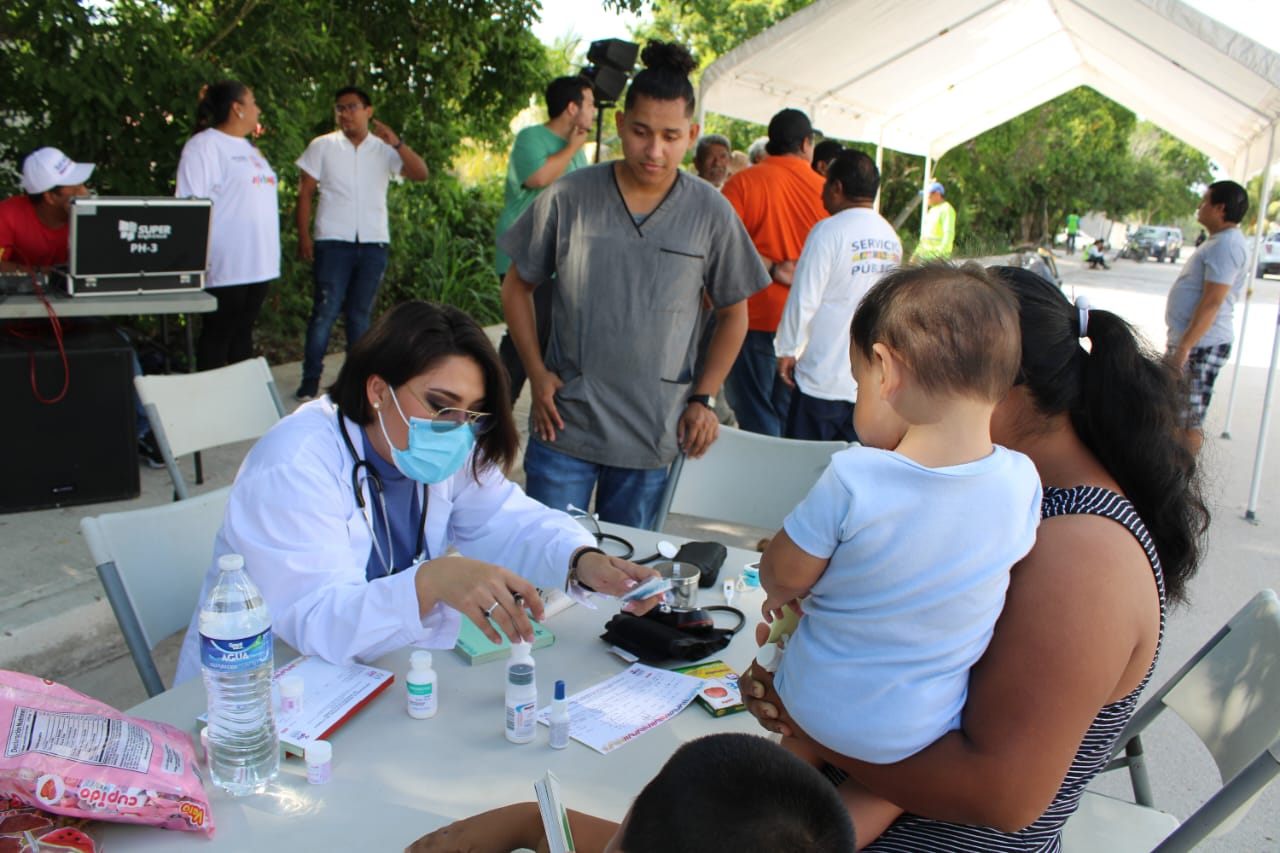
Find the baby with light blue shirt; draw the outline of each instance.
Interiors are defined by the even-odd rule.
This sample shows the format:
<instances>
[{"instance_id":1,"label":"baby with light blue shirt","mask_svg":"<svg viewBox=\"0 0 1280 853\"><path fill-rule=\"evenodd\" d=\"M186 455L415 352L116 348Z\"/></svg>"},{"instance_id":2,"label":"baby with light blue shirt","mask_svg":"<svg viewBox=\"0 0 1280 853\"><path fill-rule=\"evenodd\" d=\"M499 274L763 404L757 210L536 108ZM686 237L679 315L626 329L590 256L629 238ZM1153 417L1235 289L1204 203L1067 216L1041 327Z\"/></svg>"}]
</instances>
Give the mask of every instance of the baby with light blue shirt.
<instances>
[{"instance_id":1,"label":"baby with light blue shirt","mask_svg":"<svg viewBox=\"0 0 1280 853\"><path fill-rule=\"evenodd\" d=\"M917 752L960 724L970 669L985 650L1003 605L1011 567L1031 549L1040 517L1041 487L1038 472L1026 456L991 443L992 412L1016 381L1022 352L1018 310L1013 295L979 266L933 263L891 272L872 287L857 309L851 326L851 366L859 389L853 424L863 444L839 452L806 498L791 512L760 561L766 619L774 620L788 602L803 613L776 675L776 688L791 717L813 740L838 753L873 763L893 763ZM902 810L846 779L839 787L853 818L860 847L877 837ZM796 738L784 738L783 745L818 764L818 757Z\"/></svg>"}]
</instances>

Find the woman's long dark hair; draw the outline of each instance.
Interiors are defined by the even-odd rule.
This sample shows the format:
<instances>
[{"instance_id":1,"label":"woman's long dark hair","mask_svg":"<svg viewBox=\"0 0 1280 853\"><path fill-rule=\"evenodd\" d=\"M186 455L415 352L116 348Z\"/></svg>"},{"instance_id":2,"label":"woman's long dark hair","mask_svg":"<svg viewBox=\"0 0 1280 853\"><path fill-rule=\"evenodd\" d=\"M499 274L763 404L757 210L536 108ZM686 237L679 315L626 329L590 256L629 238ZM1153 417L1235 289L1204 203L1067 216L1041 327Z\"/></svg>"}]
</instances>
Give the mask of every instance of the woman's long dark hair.
<instances>
[{"instance_id":1,"label":"woman's long dark hair","mask_svg":"<svg viewBox=\"0 0 1280 853\"><path fill-rule=\"evenodd\" d=\"M484 465L495 464L505 473L513 462L519 447L519 438L511 407L507 374L494 347L484 331L471 316L453 306L412 300L399 305L384 313L352 348L328 394L342 414L361 425L371 424L375 416L366 396L366 382L375 374L397 389L412 378L430 369L449 356L463 356L477 362L484 376L485 396L481 407L496 420L495 425L477 438L473 472L477 477Z\"/></svg>"},{"instance_id":2,"label":"woman's long dark hair","mask_svg":"<svg viewBox=\"0 0 1280 853\"><path fill-rule=\"evenodd\" d=\"M992 267L992 271L1010 286L1018 300L1023 347L1020 383L1026 386L1039 412L1048 415L1067 413L1078 436L1119 484L1150 532L1161 562L1168 600L1185 601L1187 583L1199 566L1202 537L1209 523L1195 457L1182 442L1181 410L1185 400L1177 374L1158 355L1147 349L1131 326L1119 316L1104 310L1088 310L1085 335L1091 342L1090 351L1081 347L1081 313L1058 288L1034 273L1015 267Z\"/></svg>"}]
</instances>

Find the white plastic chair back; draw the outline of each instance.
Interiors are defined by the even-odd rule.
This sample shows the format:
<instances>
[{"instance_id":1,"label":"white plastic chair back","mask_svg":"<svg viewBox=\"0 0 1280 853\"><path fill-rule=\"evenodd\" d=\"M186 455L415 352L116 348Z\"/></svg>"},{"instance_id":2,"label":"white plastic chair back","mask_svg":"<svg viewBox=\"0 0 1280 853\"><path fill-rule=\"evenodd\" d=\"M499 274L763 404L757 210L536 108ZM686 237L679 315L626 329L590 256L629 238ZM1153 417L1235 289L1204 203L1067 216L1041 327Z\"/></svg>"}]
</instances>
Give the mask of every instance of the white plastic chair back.
<instances>
[{"instance_id":1,"label":"white plastic chair back","mask_svg":"<svg viewBox=\"0 0 1280 853\"><path fill-rule=\"evenodd\" d=\"M259 357L213 370L189 374L135 376L135 387L142 402L180 499L188 497L187 485L176 463L178 457L213 447L260 437L283 416L284 410L266 360Z\"/></svg>"},{"instance_id":2,"label":"white plastic chair back","mask_svg":"<svg viewBox=\"0 0 1280 853\"><path fill-rule=\"evenodd\" d=\"M717 439L701 459L686 459L674 475L678 478L672 490L669 506L659 514L658 529L662 527L668 512L742 524L773 531L781 528L784 518L805 496L828 465L833 454L850 446L843 441L806 441L778 438L722 426Z\"/></svg>"},{"instance_id":3,"label":"white plastic chair back","mask_svg":"<svg viewBox=\"0 0 1280 853\"><path fill-rule=\"evenodd\" d=\"M221 526L231 486L227 486L186 500L141 509L82 518L81 529L120 627L150 696L163 690L151 653L159 642L187 626L197 605L202 583L213 556L215 539Z\"/></svg>"}]
</instances>

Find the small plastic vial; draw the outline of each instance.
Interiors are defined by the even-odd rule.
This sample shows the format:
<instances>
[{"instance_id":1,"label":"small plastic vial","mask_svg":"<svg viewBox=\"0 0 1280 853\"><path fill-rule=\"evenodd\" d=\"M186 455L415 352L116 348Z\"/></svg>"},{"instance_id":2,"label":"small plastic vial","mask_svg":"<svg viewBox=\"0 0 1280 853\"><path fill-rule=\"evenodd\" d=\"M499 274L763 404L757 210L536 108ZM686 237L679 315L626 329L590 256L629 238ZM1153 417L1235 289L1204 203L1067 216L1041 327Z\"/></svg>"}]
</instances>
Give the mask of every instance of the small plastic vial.
<instances>
[{"instance_id":1,"label":"small plastic vial","mask_svg":"<svg viewBox=\"0 0 1280 853\"><path fill-rule=\"evenodd\" d=\"M303 677L295 674L283 677L279 683L280 701L281 699L280 710L281 714L292 714L300 712L303 707L303 701L305 686Z\"/></svg>"},{"instance_id":2,"label":"small plastic vial","mask_svg":"<svg viewBox=\"0 0 1280 853\"><path fill-rule=\"evenodd\" d=\"M305 759L307 767L307 779L310 784L325 784L330 782L332 749L331 744L327 741L319 740L308 744L305 749Z\"/></svg>"},{"instance_id":3,"label":"small plastic vial","mask_svg":"<svg viewBox=\"0 0 1280 853\"><path fill-rule=\"evenodd\" d=\"M411 668L406 678L407 700L407 712L413 719L425 719L433 717L438 711L437 675L432 666L432 654L425 650L416 650L410 656Z\"/></svg>"},{"instance_id":4,"label":"small plastic vial","mask_svg":"<svg viewBox=\"0 0 1280 853\"><path fill-rule=\"evenodd\" d=\"M511 742L521 744L532 742L536 735L537 690L534 681L534 666L532 662L519 662L511 664L508 668L508 679L505 702L505 736Z\"/></svg>"},{"instance_id":5,"label":"small plastic vial","mask_svg":"<svg viewBox=\"0 0 1280 853\"><path fill-rule=\"evenodd\" d=\"M557 749L567 748L570 738L570 717L568 709L568 702L565 695L565 682L561 680L556 680L554 698L549 715L550 733L550 747Z\"/></svg>"}]
</instances>

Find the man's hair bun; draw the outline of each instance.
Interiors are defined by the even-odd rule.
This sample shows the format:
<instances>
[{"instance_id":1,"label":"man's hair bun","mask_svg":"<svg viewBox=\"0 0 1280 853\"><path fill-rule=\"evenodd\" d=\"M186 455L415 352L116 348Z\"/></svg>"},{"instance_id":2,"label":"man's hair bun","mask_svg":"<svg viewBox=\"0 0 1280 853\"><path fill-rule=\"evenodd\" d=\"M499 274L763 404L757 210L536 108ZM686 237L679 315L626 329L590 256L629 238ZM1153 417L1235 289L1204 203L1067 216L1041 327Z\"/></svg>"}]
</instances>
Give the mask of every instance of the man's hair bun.
<instances>
[{"instance_id":1,"label":"man's hair bun","mask_svg":"<svg viewBox=\"0 0 1280 853\"><path fill-rule=\"evenodd\" d=\"M685 46L673 42L669 43L653 40L644 47L641 54L641 58L646 68L656 71L669 71L677 73L683 76L687 76L698 66L696 61Z\"/></svg>"}]
</instances>

